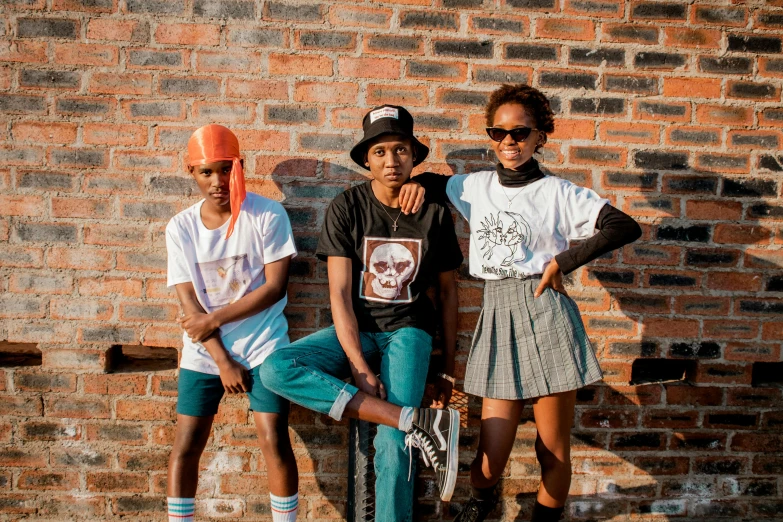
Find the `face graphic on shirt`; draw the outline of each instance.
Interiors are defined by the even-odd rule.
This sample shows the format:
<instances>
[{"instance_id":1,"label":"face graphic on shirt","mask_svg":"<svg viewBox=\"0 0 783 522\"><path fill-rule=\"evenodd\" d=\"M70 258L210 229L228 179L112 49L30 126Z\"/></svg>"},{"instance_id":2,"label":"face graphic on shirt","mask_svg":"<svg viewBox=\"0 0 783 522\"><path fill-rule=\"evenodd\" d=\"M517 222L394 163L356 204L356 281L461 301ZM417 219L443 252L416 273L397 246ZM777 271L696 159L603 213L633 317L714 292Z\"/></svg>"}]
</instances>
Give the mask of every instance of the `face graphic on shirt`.
<instances>
[{"instance_id":1,"label":"face graphic on shirt","mask_svg":"<svg viewBox=\"0 0 783 522\"><path fill-rule=\"evenodd\" d=\"M412 298L409 286L415 279L418 272L421 256L421 240L404 238L383 238L365 237L363 243L363 258L365 270L362 271L359 294L361 299L383 302L411 302Z\"/></svg>"},{"instance_id":2,"label":"face graphic on shirt","mask_svg":"<svg viewBox=\"0 0 783 522\"><path fill-rule=\"evenodd\" d=\"M482 228L477 231L479 239L485 242L481 247L483 257L488 260L494 258L499 262L500 266L507 267L519 262L525 261L529 254L528 248L530 241L530 227L524 218L519 213L499 211L497 215L490 214L481 221Z\"/></svg>"}]
</instances>

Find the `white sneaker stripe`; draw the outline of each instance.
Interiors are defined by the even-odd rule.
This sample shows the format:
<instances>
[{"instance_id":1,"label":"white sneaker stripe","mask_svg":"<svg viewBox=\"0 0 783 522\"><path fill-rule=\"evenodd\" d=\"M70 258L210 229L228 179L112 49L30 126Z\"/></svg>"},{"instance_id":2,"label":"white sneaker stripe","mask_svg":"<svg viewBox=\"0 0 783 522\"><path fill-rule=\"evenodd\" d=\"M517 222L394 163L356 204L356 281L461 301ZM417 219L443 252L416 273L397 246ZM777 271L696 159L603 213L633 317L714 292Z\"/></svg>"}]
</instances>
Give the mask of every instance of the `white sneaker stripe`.
<instances>
[{"instance_id":1,"label":"white sneaker stripe","mask_svg":"<svg viewBox=\"0 0 783 522\"><path fill-rule=\"evenodd\" d=\"M440 448L441 452L447 448L447 443L442 434L439 428L440 424L440 420L442 416L442 410L437 410L434 423L433 424L433 429L434 433L438 440L440 444Z\"/></svg>"}]
</instances>

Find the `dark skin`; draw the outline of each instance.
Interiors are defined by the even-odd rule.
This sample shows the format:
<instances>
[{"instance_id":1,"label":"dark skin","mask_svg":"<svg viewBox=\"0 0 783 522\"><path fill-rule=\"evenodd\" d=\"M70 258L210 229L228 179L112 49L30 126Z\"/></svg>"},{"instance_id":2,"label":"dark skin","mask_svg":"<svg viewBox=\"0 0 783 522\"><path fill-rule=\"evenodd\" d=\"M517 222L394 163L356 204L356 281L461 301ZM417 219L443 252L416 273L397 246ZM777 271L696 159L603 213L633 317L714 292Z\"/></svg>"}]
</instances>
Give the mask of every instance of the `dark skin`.
<instances>
[{"instance_id":1,"label":"dark skin","mask_svg":"<svg viewBox=\"0 0 783 522\"><path fill-rule=\"evenodd\" d=\"M245 367L233 359L222 343L217 329L224 324L258 314L284 297L287 285L290 256L264 266L266 282L260 287L220 310L207 314L199 303L192 283L177 284L175 288L183 310L183 315L178 321L194 342L201 342L219 368L220 378L226 393L243 393L250 389L249 375ZM197 489L199 460L209 437L214 416L196 417L178 414L177 419L177 431L169 462L167 495L171 497L193 498ZM288 497L298 492L298 472L288 433L287 415L272 413L254 412L254 418L262 452L268 468L269 490L276 496ZM223 225L231 216L229 190L231 161L221 161L189 168L205 200L201 208L201 218L206 228L213 230Z\"/></svg>"},{"instance_id":2,"label":"dark skin","mask_svg":"<svg viewBox=\"0 0 783 522\"><path fill-rule=\"evenodd\" d=\"M576 396L576 390L533 399L533 408L537 431L535 451L542 470L542 477L537 496L538 502L548 507L562 507L566 500L571 483L570 439ZM506 400L483 398L482 419L479 444L476 456L471 466L471 483L478 488L488 488L498 483L510 455L524 404L523 400ZM546 142L546 134L535 129L524 142L516 143L509 133L501 142L489 141L504 167L513 169L522 165L531 158L535 150ZM519 127L535 128L537 124L521 104L504 104L497 109L492 126L509 130ZM567 295L562 281L563 275L553 258L545 269L541 281L533 294L538 298L548 288Z\"/></svg>"},{"instance_id":3,"label":"dark skin","mask_svg":"<svg viewBox=\"0 0 783 522\"><path fill-rule=\"evenodd\" d=\"M331 256L327 261L331 308L337 336L348 358L354 380L359 391L346 406L344 413L347 417L357 418L397 428L401 408L386 401L387 395L383 385L362 355L358 323L352 307L352 266L351 259ZM373 179L371 185L373 192L380 202L392 208L400 208L400 190L406 186L413 168L414 155L410 140L394 135L380 137L368 146L366 165L370 168ZM457 301L456 279L454 271L439 273L439 297L441 305L444 334L445 365L444 372L451 375L454 369L454 357L456 341ZM452 383L439 377L436 382L436 395L431 407L445 408L451 399Z\"/></svg>"}]
</instances>

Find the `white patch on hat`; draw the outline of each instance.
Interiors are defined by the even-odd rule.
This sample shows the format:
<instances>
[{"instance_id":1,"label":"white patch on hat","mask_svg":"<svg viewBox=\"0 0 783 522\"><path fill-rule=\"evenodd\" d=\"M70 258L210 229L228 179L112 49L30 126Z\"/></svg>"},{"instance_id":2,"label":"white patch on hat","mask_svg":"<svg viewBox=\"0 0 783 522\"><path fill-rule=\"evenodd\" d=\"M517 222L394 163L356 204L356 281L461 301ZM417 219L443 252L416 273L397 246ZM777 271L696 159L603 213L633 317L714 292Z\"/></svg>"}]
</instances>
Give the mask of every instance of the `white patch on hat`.
<instances>
[{"instance_id":1,"label":"white patch on hat","mask_svg":"<svg viewBox=\"0 0 783 522\"><path fill-rule=\"evenodd\" d=\"M399 110L396 108L388 107L385 107L375 110L370 113L370 123L373 123L377 120L381 118L390 118L399 119Z\"/></svg>"}]
</instances>

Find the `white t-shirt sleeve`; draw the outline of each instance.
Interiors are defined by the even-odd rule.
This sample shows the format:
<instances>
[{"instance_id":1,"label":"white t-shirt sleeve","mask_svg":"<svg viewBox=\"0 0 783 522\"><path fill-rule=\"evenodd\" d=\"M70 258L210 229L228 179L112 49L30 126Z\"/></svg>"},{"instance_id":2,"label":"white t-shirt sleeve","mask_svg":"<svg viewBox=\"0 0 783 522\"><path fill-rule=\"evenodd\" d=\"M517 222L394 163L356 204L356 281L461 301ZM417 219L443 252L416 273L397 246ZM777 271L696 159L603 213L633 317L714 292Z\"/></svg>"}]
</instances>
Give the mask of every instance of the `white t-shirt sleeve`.
<instances>
[{"instance_id":1,"label":"white t-shirt sleeve","mask_svg":"<svg viewBox=\"0 0 783 522\"><path fill-rule=\"evenodd\" d=\"M171 287L181 283L192 282L192 280L185 254L182 247L181 242L177 228L173 221L170 221L166 228L166 234L165 232L167 252L167 286Z\"/></svg>"},{"instance_id":2,"label":"white t-shirt sleeve","mask_svg":"<svg viewBox=\"0 0 783 522\"><path fill-rule=\"evenodd\" d=\"M296 256L297 253L291 226L289 218L283 206L276 202L272 202L268 210L268 213L264 221L262 231L264 250L264 263L271 263L289 256Z\"/></svg>"},{"instance_id":3,"label":"white t-shirt sleeve","mask_svg":"<svg viewBox=\"0 0 783 522\"><path fill-rule=\"evenodd\" d=\"M593 190L570 183L566 185L564 197L560 209L560 214L558 222L558 228L560 232L567 240L584 239L591 237L595 232L595 226L600 210L610 201L601 197Z\"/></svg>"},{"instance_id":4,"label":"white t-shirt sleeve","mask_svg":"<svg viewBox=\"0 0 783 522\"><path fill-rule=\"evenodd\" d=\"M468 191L466 191L466 181L469 175L463 174L458 175L452 175L449 179L447 183L446 193L448 198L452 204L465 219L470 219L470 208L471 206Z\"/></svg>"}]
</instances>

